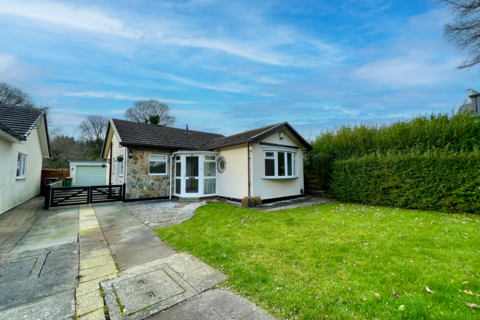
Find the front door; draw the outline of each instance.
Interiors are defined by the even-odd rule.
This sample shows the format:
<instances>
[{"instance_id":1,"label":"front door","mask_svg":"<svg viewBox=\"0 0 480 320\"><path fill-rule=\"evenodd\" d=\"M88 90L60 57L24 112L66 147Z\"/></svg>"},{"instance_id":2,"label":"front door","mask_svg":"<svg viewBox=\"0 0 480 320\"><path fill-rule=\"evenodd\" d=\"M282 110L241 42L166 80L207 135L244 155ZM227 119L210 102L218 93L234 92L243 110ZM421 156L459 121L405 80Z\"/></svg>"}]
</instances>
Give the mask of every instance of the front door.
<instances>
[{"instance_id":1,"label":"front door","mask_svg":"<svg viewBox=\"0 0 480 320\"><path fill-rule=\"evenodd\" d=\"M185 192L188 194L199 194L199 156L187 156L185 163Z\"/></svg>"}]
</instances>

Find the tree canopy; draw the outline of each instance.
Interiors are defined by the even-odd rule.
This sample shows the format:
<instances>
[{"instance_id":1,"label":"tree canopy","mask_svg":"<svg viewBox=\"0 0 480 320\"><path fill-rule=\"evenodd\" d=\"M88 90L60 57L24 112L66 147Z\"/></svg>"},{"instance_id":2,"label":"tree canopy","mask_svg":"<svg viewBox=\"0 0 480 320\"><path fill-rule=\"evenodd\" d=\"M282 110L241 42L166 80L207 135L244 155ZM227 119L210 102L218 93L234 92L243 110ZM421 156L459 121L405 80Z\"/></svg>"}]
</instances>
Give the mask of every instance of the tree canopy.
<instances>
[{"instance_id":1,"label":"tree canopy","mask_svg":"<svg viewBox=\"0 0 480 320\"><path fill-rule=\"evenodd\" d=\"M164 126L170 126L174 124L176 120L175 116L170 115L171 110L169 106L156 100L144 100L135 102L133 106L125 111L124 117L129 120L141 123L149 123Z\"/></svg>"},{"instance_id":2,"label":"tree canopy","mask_svg":"<svg viewBox=\"0 0 480 320\"><path fill-rule=\"evenodd\" d=\"M9 107L36 108L36 105L30 95L17 88L13 87L6 83L2 82L0 84L0 104L3 104Z\"/></svg>"}]
</instances>

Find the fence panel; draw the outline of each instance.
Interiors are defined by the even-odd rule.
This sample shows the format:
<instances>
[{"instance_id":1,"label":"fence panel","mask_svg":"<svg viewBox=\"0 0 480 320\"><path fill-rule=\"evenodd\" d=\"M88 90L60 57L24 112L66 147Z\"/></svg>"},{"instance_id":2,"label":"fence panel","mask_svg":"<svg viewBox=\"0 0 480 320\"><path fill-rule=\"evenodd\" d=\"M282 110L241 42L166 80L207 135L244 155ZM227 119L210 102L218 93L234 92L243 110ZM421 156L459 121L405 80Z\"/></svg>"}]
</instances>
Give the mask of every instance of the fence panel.
<instances>
[{"instance_id":1,"label":"fence panel","mask_svg":"<svg viewBox=\"0 0 480 320\"><path fill-rule=\"evenodd\" d=\"M123 201L123 185L111 185L109 186L93 186L89 188L91 188L90 197L90 203L112 202L113 201Z\"/></svg>"},{"instance_id":2,"label":"fence panel","mask_svg":"<svg viewBox=\"0 0 480 320\"><path fill-rule=\"evenodd\" d=\"M89 204L90 187L64 187L60 188L51 188L51 193L50 191L51 197L50 206L59 206L78 205Z\"/></svg>"},{"instance_id":3,"label":"fence panel","mask_svg":"<svg viewBox=\"0 0 480 320\"><path fill-rule=\"evenodd\" d=\"M316 173L310 172L305 172L304 175L304 179L305 193L314 194L322 194L325 192L321 189L318 177Z\"/></svg>"}]
</instances>

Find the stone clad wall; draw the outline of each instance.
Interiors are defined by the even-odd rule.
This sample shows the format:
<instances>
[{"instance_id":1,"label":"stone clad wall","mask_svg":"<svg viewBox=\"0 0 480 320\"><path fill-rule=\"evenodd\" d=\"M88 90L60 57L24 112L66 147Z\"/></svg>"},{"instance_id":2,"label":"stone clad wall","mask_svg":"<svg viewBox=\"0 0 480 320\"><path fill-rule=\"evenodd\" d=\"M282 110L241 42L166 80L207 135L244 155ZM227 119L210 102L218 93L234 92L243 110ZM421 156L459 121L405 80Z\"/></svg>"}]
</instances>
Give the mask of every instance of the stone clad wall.
<instances>
[{"instance_id":1,"label":"stone clad wall","mask_svg":"<svg viewBox=\"0 0 480 320\"><path fill-rule=\"evenodd\" d=\"M168 197L169 195L170 178L168 170L170 169L170 164L169 164L171 153L168 151L148 149L142 149L130 148L127 152L131 150L133 152L133 156L130 160L127 156L127 160L126 195L125 194L126 199L158 198L159 197ZM149 154L167 155L168 159L167 166L167 175L163 176L153 175L148 174Z\"/></svg>"}]
</instances>

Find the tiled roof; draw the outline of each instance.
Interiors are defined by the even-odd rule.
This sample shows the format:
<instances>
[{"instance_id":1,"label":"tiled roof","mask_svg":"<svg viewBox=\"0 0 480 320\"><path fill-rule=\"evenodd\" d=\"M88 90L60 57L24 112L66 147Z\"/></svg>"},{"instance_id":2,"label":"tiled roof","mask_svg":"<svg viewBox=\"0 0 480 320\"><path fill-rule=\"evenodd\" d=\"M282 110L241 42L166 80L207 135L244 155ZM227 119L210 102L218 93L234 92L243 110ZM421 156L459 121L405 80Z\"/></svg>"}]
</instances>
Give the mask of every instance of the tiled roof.
<instances>
[{"instance_id":1,"label":"tiled roof","mask_svg":"<svg viewBox=\"0 0 480 320\"><path fill-rule=\"evenodd\" d=\"M203 148L208 149L214 149L221 146L233 145L238 144L242 142L247 142L256 136L261 134L273 128L282 124L282 123L272 125L252 130L247 131L233 135L216 139L210 142L203 146Z\"/></svg>"},{"instance_id":2,"label":"tiled roof","mask_svg":"<svg viewBox=\"0 0 480 320\"><path fill-rule=\"evenodd\" d=\"M43 112L38 110L25 108L9 107L0 104L0 122L2 125L0 129L10 133L8 129L14 132L24 140L26 139L43 114Z\"/></svg>"},{"instance_id":3,"label":"tiled roof","mask_svg":"<svg viewBox=\"0 0 480 320\"><path fill-rule=\"evenodd\" d=\"M112 119L116 129L122 141L121 145L130 146L158 147L192 149L198 149L212 140L223 137L223 135L191 130L186 134L186 129L182 129L134 122L116 119Z\"/></svg>"}]
</instances>

